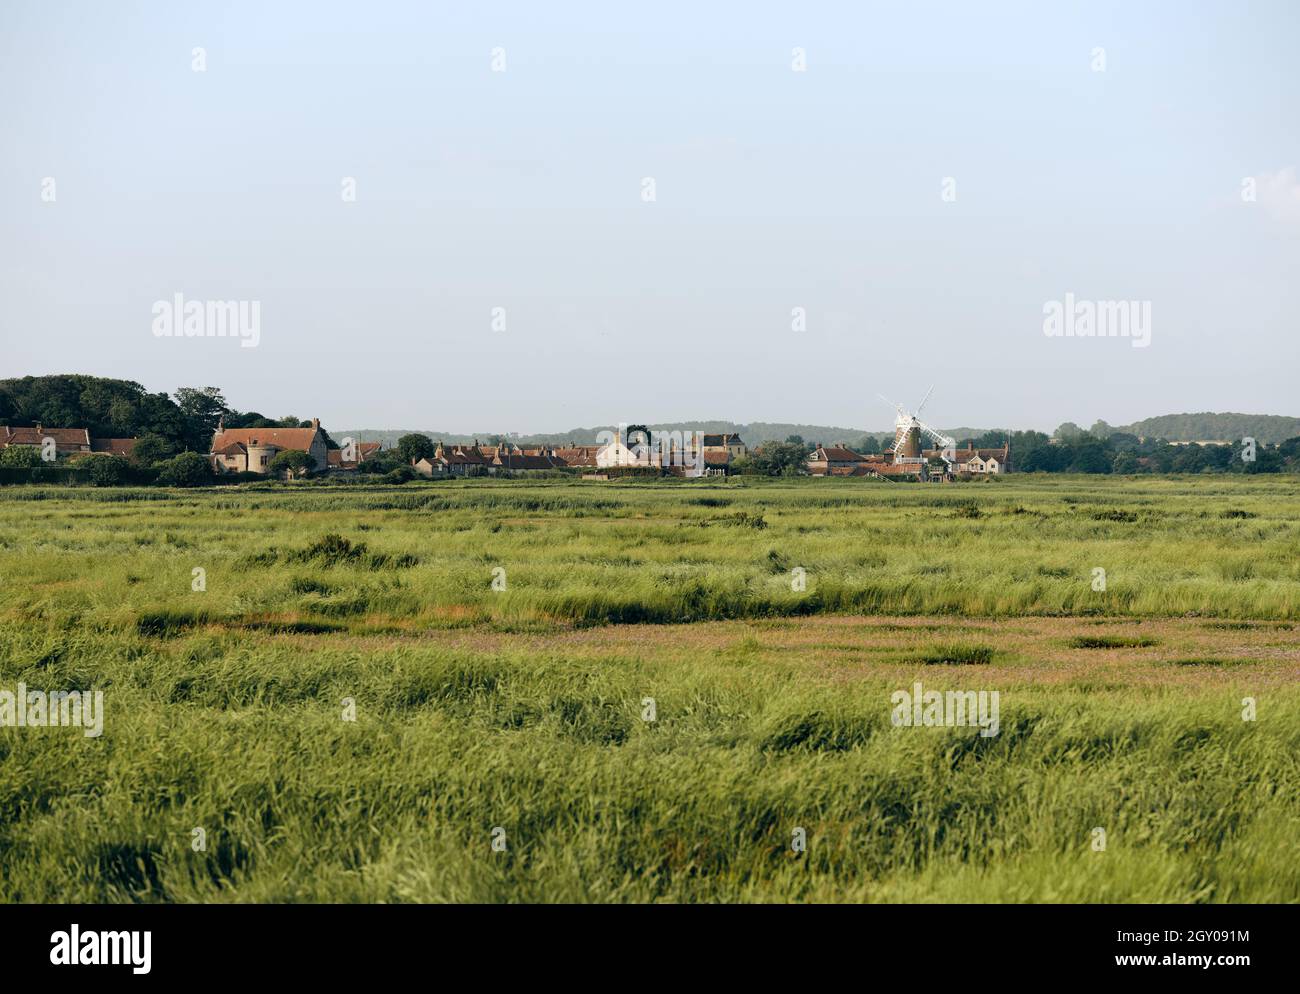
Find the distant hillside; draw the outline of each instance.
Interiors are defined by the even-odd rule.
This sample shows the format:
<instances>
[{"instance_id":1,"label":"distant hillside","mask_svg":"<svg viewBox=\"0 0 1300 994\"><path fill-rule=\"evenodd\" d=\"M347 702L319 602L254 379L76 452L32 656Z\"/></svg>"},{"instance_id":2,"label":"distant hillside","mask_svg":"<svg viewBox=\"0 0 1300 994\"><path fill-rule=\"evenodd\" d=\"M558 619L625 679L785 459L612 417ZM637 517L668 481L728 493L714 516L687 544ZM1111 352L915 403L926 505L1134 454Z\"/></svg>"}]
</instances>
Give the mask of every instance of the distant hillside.
<instances>
[{"instance_id":1,"label":"distant hillside","mask_svg":"<svg viewBox=\"0 0 1300 994\"><path fill-rule=\"evenodd\" d=\"M1261 443L1275 444L1300 435L1300 418L1286 416L1204 412L1158 416L1142 420L1116 430L1144 437L1162 438L1172 441L1237 441L1249 435Z\"/></svg>"}]
</instances>

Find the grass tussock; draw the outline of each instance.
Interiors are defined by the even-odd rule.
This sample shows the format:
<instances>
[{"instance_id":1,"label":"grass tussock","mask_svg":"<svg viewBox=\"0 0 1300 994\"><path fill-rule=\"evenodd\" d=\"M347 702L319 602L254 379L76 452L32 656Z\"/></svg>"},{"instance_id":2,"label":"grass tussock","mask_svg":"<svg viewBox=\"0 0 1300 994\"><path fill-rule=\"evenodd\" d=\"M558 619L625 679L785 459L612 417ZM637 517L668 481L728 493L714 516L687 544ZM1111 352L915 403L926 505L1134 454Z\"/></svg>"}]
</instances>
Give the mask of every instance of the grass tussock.
<instances>
[{"instance_id":1,"label":"grass tussock","mask_svg":"<svg viewBox=\"0 0 1300 994\"><path fill-rule=\"evenodd\" d=\"M1071 648L1082 649L1114 649L1152 647L1158 645L1158 640L1144 636L1078 636L1070 639L1068 644Z\"/></svg>"},{"instance_id":2,"label":"grass tussock","mask_svg":"<svg viewBox=\"0 0 1300 994\"><path fill-rule=\"evenodd\" d=\"M910 658L916 662L928 665L984 665L992 662L996 651L991 645L954 644L931 647Z\"/></svg>"}]
</instances>

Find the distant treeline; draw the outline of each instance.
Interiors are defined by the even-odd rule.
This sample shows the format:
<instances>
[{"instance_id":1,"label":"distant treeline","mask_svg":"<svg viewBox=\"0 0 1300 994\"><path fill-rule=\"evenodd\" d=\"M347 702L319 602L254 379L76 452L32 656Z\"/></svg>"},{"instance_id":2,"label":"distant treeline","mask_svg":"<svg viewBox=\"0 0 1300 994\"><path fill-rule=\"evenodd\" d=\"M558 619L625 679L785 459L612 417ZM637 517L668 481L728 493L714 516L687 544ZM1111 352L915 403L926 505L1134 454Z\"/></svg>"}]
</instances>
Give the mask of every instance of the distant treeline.
<instances>
[{"instance_id":1,"label":"distant treeline","mask_svg":"<svg viewBox=\"0 0 1300 994\"><path fill-rule=\"evenodd\" d=\"M1195 443L1173 444L1161 438L1142 437L1126 432L1116 432L1103 436L1085 432L1058 438L1055 442L1041 432L1016 432L1011 435L1010 467L1017 472L1141 473L1264 472L1300 471L1300 437L1293 437L1273 446L1255 438L1253 448L1241 442L1203 445Z\"/></svg>"}]
</instances>

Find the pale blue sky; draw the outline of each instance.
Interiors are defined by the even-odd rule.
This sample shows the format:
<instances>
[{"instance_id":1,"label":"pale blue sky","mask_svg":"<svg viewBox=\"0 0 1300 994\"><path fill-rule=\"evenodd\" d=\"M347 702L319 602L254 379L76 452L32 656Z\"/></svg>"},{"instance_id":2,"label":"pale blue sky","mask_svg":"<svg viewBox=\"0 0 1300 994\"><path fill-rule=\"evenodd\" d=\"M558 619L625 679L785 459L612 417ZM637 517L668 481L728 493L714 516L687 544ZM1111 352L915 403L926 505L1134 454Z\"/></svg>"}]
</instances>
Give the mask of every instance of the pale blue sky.
<instances>
[{"instance_id":1,"label":"pale blue sky","mask_svg":"<svg viewBox=\"0 0 1300 994\"><path fill-rule=\"evenodd\" d=\"M893 417L875 393L913 402L936 382L927 412L938 424L1037 426L1206 409L1300 415L1300 3L584 4L5 3L0 9L0 284L1 376L73 371L137 379L152 390L218 384L237 408L320 417L329 425L546 432L581 425L719 418L887 427ZM152 303L174 295L262 301L261 345L251 350L221 339L155 339L150 330ZM1042 306L1070 291L1080 298L1151 300L1152 343L1045 338ZM1259 200L1242 202L1242 178L1259 177ZM791 332L791 308L807 308L808 330ZM507 331L491 331L491 308L506 307ZM792 48L807 50L807 72L790 71ZM356 177L357 202L341 199L342 177ZM942 178L956 179L957 202L940 200ZM207 72L191 71L193 47L206 49ZM657 202L641 201L644 176L655 177ZM505 48L506 72L491 72L492 48ZM56 202L41 201L42 178L56 179ZM1091 71L1093 48L1105 48L1106 72Z\"/></svg>"}]
</instances>

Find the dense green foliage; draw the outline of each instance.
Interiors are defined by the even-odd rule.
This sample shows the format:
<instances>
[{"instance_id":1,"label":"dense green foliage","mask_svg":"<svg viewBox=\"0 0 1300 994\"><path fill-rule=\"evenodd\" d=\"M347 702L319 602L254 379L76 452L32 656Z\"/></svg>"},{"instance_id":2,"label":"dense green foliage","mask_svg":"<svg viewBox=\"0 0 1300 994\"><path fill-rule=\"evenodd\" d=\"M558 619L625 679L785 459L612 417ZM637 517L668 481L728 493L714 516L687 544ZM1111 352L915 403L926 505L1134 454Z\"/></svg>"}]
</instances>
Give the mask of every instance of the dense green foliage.
<instances>
[{"instance_id":1,"label":"dense green foliage","mask_svg":"<svg viewBox=\"0 0 1300 994\"><path fill-rule=\"evenodd\" d=\"M397 452L405 463L410 464L425 458L432 458L436 450L435 444L427 435L413 433L402 436L397 442Z\"/></svg>"},{"instance_id":2,"label":"dense green foliage","mask_svg":"<svg viewBox=\"0 0 1300 994\"><path fill-rule=\"evenodd\" d=\"M130 381L74 374L0 380L0 423L12 425L31 425L39 423L49 427L86 427L94 437L134 437L148 433L159 435L177 447L207 450L208 434L164 393L150 394L140 384Z\"/></svg>"},{"instance_id":3,"label":"dense green foliage","mask_svg":"<svg viewBox=\"0 0 1300 994\"><path fill-rule=\"evenodd\" d=\"M104 735L87 739L75 729L0 729L0 899L15 901L444 900L782 900L1300 901L1300 705L1294 625L1300 616L1300 487L1288 476L1188 481L1038 476L952 487L863 486L860 481L550 483L450 481L393 488L263 484L210 490L9 488L0 491L0 574L25 581L0 609L0 687L103 689ZM1001 732L890 726L890 694L919 680L936 688L1000 690ZM1242 698L1258 700L1258 720L1241 721ZM793 828L806 830L807 852L791 851ZM1093 590L1094 568L1107 569L1106 590ZM794 568L806 570L806 590L791 589ZM1092 850L1096 827L1108 833L1105 852Z\"/></svg>"},{"instance_id":4,"label":"dense green foliage","mask_svg":"<svg viewBox=\"0 0 1300 994\"><path fill-rule=\"evenodd\" d=\"M157 465L158 481L166 486L183 487L199 486L212 481L212 471L208 459L196 452L182 452L171 459Z\"/></svg>"},{"instance_id":5,"label":"dense green foliage","mask_svg":"<svg viewBox=\"0 0 1300 994\"><path fill-rule=\"evenodd\" d=\"M275 474L288 474L295 477L305 475L312 465L312 458L305 452L300 450L288 449L277 453L271 461L269 468Z\"/></svg>"},{"instance_id":6,"label":"dense green foliage","mask_svg":"<svg viewBox=\"0 0 1300 994\"><path fill-rule=\"evenodd\" d=\"M130 461L121 455L93 455L86 460L89 467L87 471L90 482L96 486L113 486L125 484L132 477L132 469Z\"/></svg>"},{"instance_id":7,"label":"dense green foliage","mask_svg":"<svg viewBox=\"0 0 1300 994\"><path fill-rule=\"evenodd\" d=\"M33 446L10 446L0 451L0 467L16 469L29 469L43 465L40 450Z\"/></svg>"}]
</instances>

